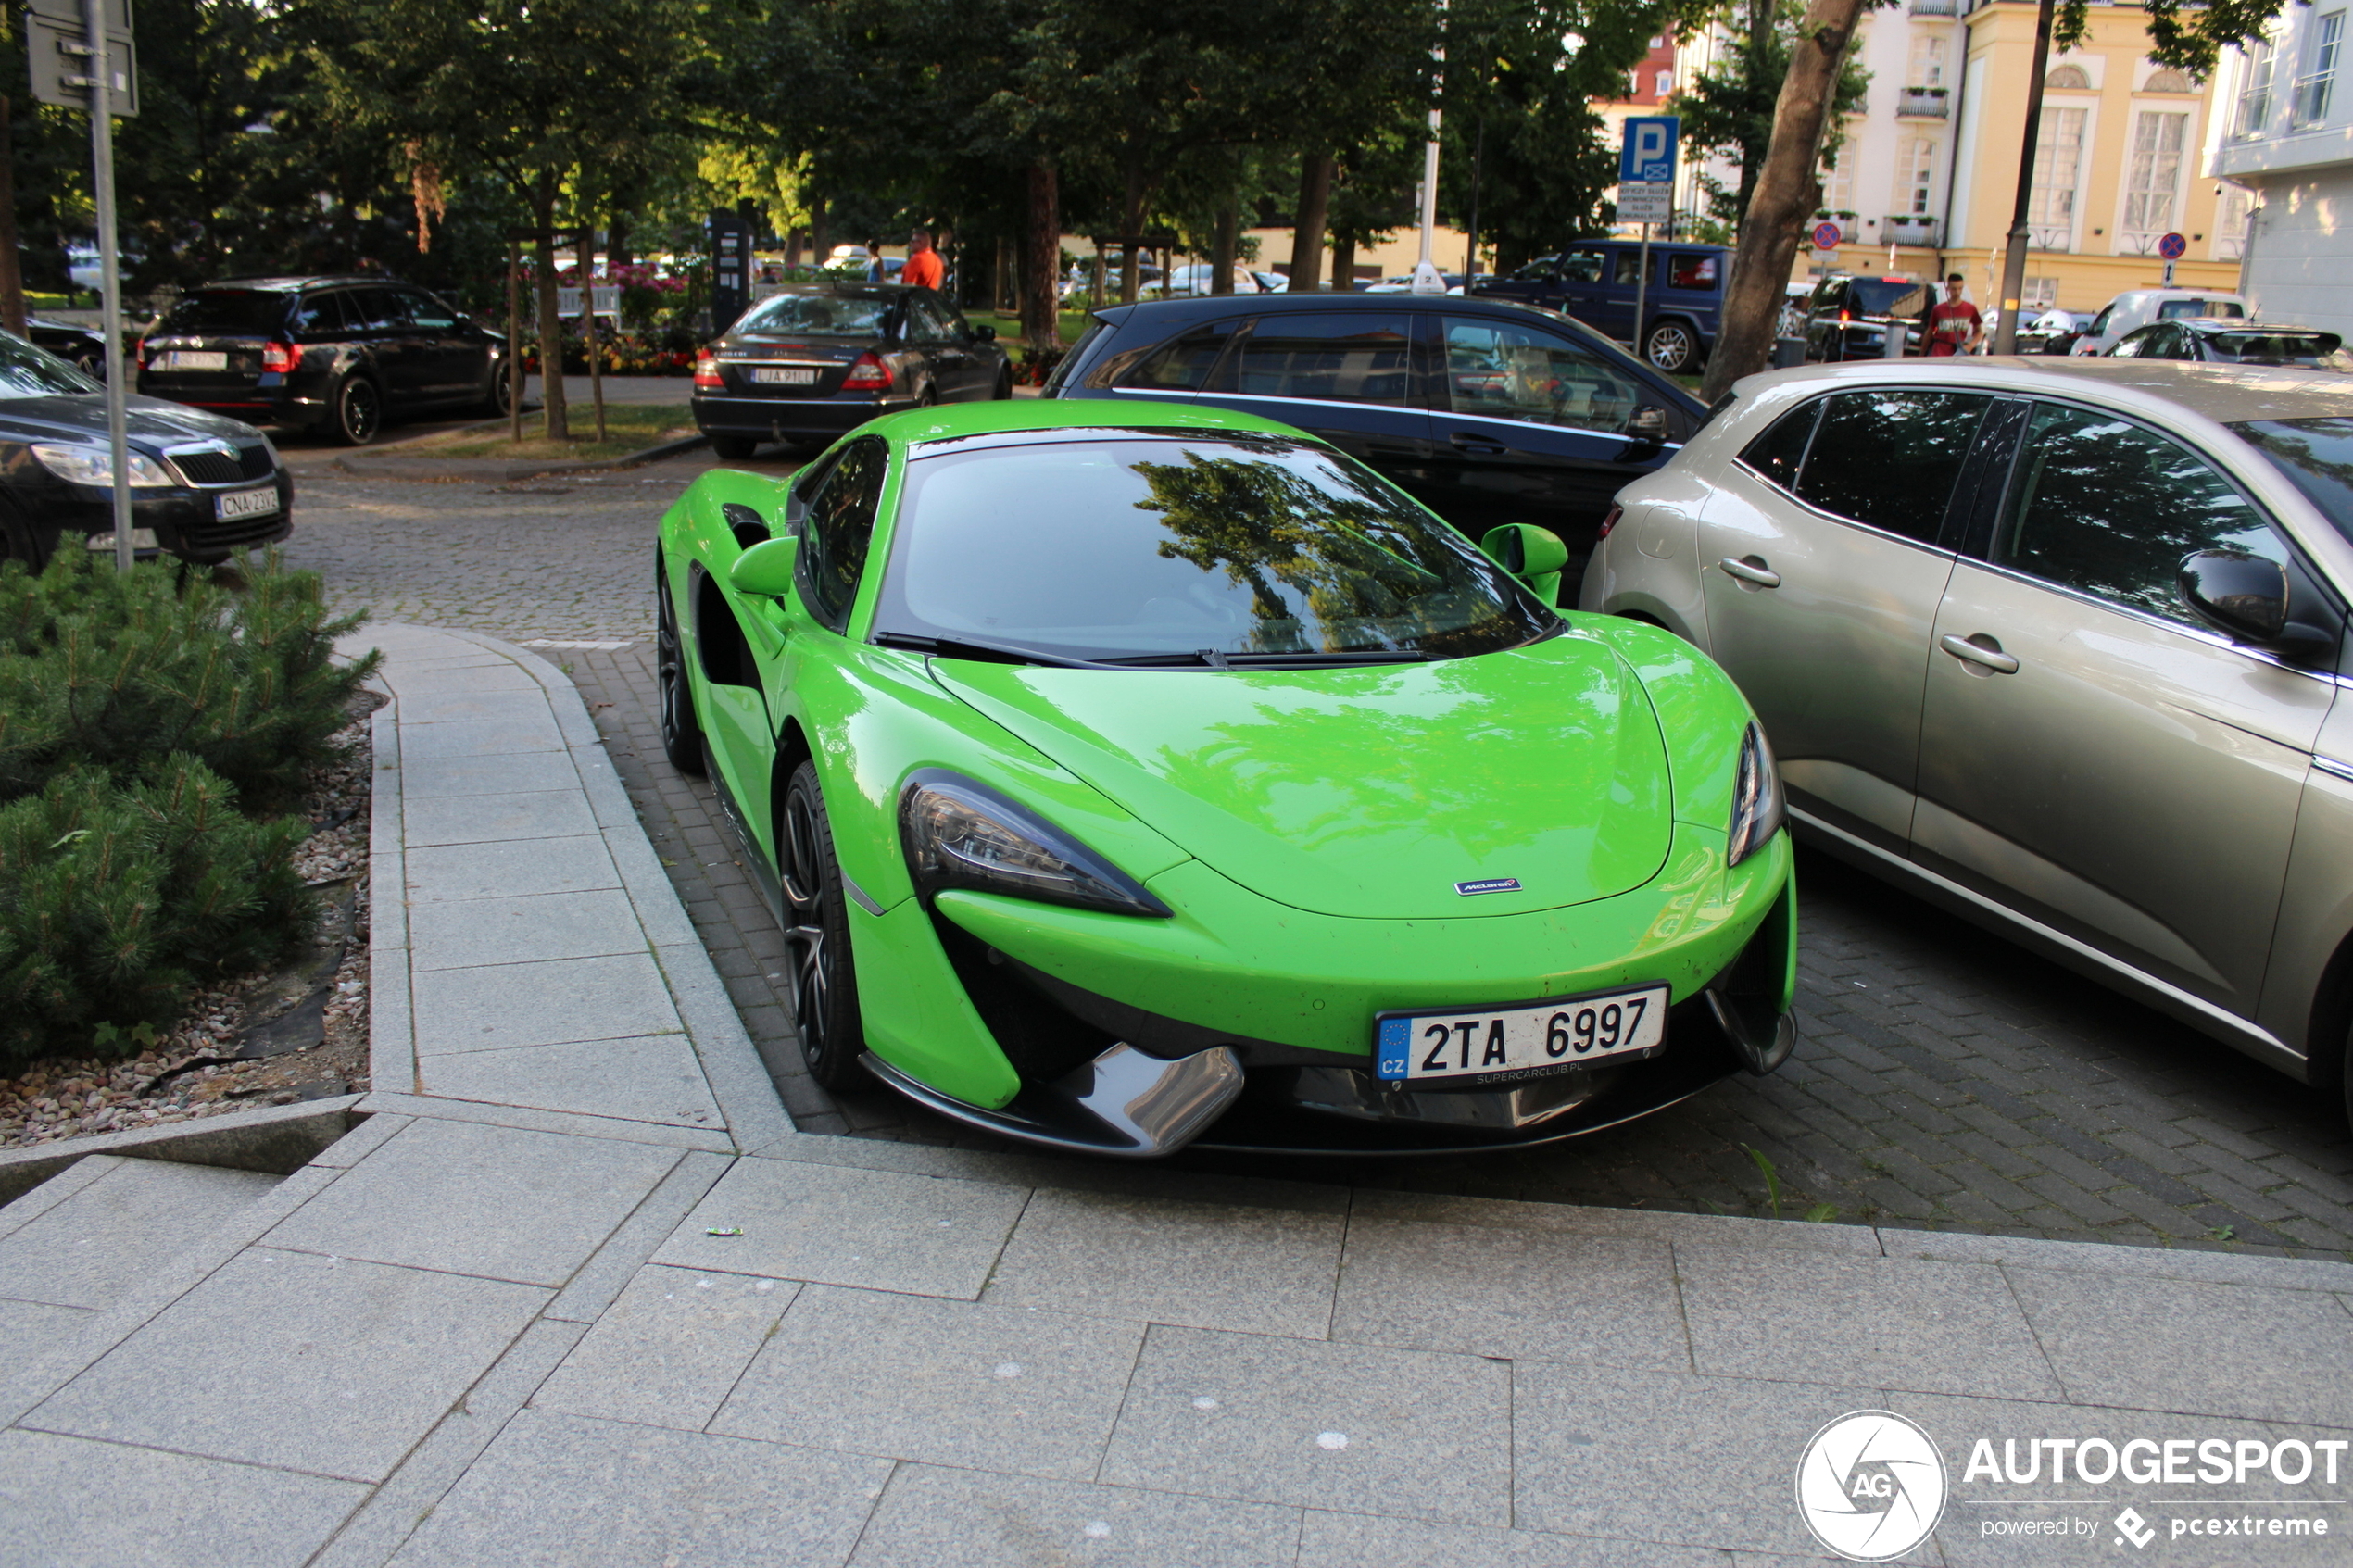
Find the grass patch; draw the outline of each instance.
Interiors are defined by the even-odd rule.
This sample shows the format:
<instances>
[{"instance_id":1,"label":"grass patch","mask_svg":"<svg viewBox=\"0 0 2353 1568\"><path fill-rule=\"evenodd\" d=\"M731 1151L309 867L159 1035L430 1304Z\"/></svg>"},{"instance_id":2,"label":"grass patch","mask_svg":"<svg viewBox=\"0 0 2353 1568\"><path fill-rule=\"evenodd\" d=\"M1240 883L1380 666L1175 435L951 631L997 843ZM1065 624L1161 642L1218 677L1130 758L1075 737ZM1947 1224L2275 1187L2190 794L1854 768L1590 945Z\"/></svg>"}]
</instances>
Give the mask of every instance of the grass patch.
<instances>
[{"instance_id":1,"label":"grass patch","mask_svg":"<svg viewBox=\"0 0 2353 1568\"><path fill-rule=\"evenodd\" d=\"M490 430L473 429L424 437L400 444L401 454L461 458L506 458L519 460L593 461L622 458L658 444L697 433L690 407L685 403L608 403L606 441L596 441L593 407L585 401L566 406L573 440L553 442L546 437L545 414L525 415L522 443L510 440L503 426Z\"/></svg>"},{"instance_id":2,"label":"grass patch","mask_svg":"<svg viewBox=\"0 0 2353 1568\"><path fill-rule=\"evenodd\" d=\"M988 325L996 328L1000 341L1006 345L1009 352L1020 346L1022 330L1019 316L978 311L965 311L966 320L975 326ZM1058 331L1061 343L1065 346L1075 344L1085 329L1088 312L1082 310L1066 310L1059 313Z\"/></svg>"}]
</instances>

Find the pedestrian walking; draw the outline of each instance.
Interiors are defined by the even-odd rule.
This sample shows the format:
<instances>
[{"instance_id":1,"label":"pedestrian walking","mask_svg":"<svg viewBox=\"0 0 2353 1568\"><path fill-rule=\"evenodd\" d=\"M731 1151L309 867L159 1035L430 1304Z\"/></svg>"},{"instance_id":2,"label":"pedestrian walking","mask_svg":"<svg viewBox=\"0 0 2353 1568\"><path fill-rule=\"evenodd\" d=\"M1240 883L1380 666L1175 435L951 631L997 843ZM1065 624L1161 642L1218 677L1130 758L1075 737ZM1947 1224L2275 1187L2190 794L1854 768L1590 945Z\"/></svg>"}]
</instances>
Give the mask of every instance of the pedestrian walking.
<instances>
[{"instance_id":1,"label":"pedestrian walking","mask_svg":"<svg viewBox=\"0 0 2353 1568\"><path fill-rule=\"evenodd\" d=\"M944 269L929 231L918 227L910 234L908 257L902 267L899 281L911 285L937 290L943 279Z\"/></svg>"},{"instance_id":2,"label":"pedestrian walking","mask_svg":"<svg viewBox=\"0 0 2353 1568\"><path fill-rule=\"evenodd\" d=\"M1977 307L1962 297L1964 277L1957 271L1949 275L1945 283L1946 297L1931 308L1928 324L1927 354L1934 358L1970 353L1983 337L1983 320Z\"/></svg>"}]
</instances>

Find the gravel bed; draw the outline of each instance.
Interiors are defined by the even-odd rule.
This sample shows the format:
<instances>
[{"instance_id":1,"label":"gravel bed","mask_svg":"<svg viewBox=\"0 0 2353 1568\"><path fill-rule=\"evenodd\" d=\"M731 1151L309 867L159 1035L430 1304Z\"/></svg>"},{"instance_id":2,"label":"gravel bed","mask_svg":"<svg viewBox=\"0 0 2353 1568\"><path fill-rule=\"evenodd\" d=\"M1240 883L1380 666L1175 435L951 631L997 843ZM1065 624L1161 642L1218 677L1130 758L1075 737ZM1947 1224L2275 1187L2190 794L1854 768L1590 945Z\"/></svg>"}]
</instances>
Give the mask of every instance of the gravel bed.
<instances>
[{"instance_id":1,"label":"gravel bed","mask_svg":"<svg viewBox=\"0 0 2353 1568\"><path fill-rule=\"evenodd\" d=\"M320 827L296 849L296 867L321 896L320 947L310 962L225 979L194 991L179 1022L136 1056L60 1056L44 1059L13 1078L0 1078L0 1148L22 1148L78 1136L134 1130L236 1110L365 1091L369 1086L369 810L372 757L366 715L384 699L366 692L354 701L352 721L334 736L341 759L313 771L305 791L302 813ZM289 1013L315 993L324 952L340 940L343 951L328 986L321 1040L308 1047L247 1060L233 1060L245 1028Z\"/></svg>"}]
</instances>

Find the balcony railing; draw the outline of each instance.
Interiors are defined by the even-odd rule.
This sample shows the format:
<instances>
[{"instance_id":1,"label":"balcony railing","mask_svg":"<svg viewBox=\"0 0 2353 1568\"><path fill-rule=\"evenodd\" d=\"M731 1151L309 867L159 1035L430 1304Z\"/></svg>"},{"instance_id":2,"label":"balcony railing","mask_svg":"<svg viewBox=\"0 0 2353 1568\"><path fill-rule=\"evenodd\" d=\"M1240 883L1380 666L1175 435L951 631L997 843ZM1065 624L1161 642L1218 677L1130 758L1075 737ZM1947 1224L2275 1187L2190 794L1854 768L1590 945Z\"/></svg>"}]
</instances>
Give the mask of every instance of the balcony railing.
<instances>
[{"instance_id":1,"label":"balcony railing","mask_svg":"<svg viewBox=\"0 0 2353 1568\"><path fill-rule=\"evenodd\" d=\"M1903 245L1934 247L1937 244L1938 222L1932 216L1891 216L1883 225L1885 238L1892 243Z\"/></svg>"},{"instance_id":2,"label":"balcony railing","mask_svg":"<svg viewBox=\"0 0 2353 1568\"><path fill-rule=\"evenodd\" d=\"M2047 227L2029 226L2030 249L2052 252L2066 252L2071 249L2072 226Z\"/></svg>"},{"instance_id":3,"label":"balcony railing","mask_svg":"<svg viewBox=\"0 0 2353 1568\"><path fill-rule=\"evenodd\" d=\"M1958 0L1907 0L1907 14L1916 17L1956 17L1959 11Z\"/></svg>"},{"instance_id":4,"label":"balcony railing","mask_svg":"<svg viewBox=\"0 0 2353 1568\"><path fill-rule=\"evenodd\" d=\"M1948 117L1948 91L1942 88L1907 88L1900 91L1895 111L1899 118L1925 118L1944 119Z\"/></svg>"}]
</instances>

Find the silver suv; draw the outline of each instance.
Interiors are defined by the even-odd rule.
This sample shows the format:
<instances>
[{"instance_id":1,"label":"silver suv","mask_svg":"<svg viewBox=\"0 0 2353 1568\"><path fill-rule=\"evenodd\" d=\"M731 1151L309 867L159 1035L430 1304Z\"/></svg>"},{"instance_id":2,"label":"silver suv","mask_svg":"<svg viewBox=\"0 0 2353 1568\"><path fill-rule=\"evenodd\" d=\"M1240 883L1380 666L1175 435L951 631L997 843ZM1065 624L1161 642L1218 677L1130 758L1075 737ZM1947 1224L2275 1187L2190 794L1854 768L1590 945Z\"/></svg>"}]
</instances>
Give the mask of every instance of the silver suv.
<instances>
[{"instance_id":1,"label":"silver suv","mask_svg":"<svg viewBox=\"0 0 2353 1568\"><path fill-rule=\"evenodd\" d=\"M1801 832L1824 847L2169 1011L2218 1038L2315 1085L2344 1086L2353 1004L2353 680L2345 626L2353 576L2353 378L2300 370L2109 359L1944 359L1781 371L1749 378L1671 463L1626 487L1584 581L1581 607L1659 622L1710 652L1741 683L1768 730Z\"/></svg>"}]
</instances>

